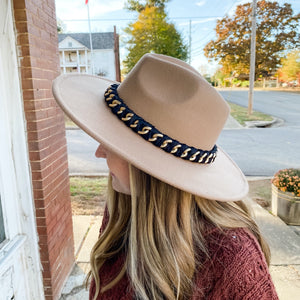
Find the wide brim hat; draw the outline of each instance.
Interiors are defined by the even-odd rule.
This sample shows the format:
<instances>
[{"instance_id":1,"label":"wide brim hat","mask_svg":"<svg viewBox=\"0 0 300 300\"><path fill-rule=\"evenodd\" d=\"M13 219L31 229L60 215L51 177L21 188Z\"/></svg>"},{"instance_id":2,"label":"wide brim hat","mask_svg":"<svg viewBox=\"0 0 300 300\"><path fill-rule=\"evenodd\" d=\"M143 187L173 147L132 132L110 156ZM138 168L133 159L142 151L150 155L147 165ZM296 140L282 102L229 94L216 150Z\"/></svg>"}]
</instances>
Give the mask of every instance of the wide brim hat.
<instances>
[{"instance_id":1,"label":"wide brim hat","mask_svg":"<svg viewBox=\"0 0 300 300\"><path fill-rule=\"evenodd\" d=\"M126 77L121 84L101 77L84 74L64 74L56 78L53 83L53 93L56 100L68 117L93 138L106 146L136 167L161 180L180 189L208 199L222 201L234 201L243 199L248 192L248 183L241 170L229 156L219 147L215 155L215 145L229 114L229 107L220 94L194 69L183 61L163 55L153 54L145 54ZM177 149L184 150L178 157L174 153ZM137 130L133 127L138 123L143 125ZM153 142L157 137L162 139L161 143ZM108 88L115 83L114 88Z\"/></svg>"}]
</instances>

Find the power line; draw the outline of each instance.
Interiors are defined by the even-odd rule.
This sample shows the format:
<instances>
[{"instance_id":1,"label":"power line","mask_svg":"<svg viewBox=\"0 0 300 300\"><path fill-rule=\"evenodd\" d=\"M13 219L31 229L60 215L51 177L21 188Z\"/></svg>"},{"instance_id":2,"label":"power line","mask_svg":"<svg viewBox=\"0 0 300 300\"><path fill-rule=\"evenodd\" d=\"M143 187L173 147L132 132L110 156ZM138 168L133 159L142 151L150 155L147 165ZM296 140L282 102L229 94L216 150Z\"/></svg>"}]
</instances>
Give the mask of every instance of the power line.
<instances>
[{"instance_id":1,"label":"power line","mask_svg":"<svg viewBox=\"0 0 300 300\"><path fill-rule=\"evenodd\" d=\"M198 43L204 44L202 43L206 43L207 40L211 39L214 33L214 29L212 30L207 33L205 33L205 37L201 37L200 39L195 40L195 43L200 44ZM201 46L196 47L198 48Z\"/></svg>"},{"instance_id":2,"label":"power line","mask_svg":"<svg viewBox=\"0 0 300 300\"><path fill-rule=\"evenodd\" d=\"M170 20L177 19L197 19L214 18L219 18L223 16L199 16L197 17L169 17ZM133 21L137 19L129 18L116 18L114 19L90 19L91 22L96 21L94 22L105 21ZM62 19L62 21L69 22L85 22L88 20L86 19Z\"/></svg>"},{"instance_id":3,"label":"power line","mask_svg":"<svg viewBox=\"0 0 300 300\"><path fill-rule=\"evenodd\" d=\"M204 50L203 49L203 45L205 44L212 38L211 33L212 33L216 30L214 29L204 35L206 36L202 38L195 43L199 45L197 47L191 50L192 56L198 56L202 54ZM235 0L234 2L233 0L232 4L227 10L223 16L216 17L218 18L222 18L229 13L229 12L236 4Z\"/></svg>"}]
</instances>

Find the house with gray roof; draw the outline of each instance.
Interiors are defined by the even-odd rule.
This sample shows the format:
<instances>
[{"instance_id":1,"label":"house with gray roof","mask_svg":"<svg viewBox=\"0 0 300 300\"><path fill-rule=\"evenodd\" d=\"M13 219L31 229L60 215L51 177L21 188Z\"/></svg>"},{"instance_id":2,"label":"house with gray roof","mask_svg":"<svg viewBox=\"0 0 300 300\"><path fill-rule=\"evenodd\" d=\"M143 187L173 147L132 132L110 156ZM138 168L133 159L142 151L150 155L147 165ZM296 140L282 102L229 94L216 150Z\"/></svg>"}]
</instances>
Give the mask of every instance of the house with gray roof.
<instances>
[{"instance_id":1,"label":"house with gray roof","mask_svg":"<svg viewBox=\"0 0 300 300\"><path fill-rule=\"evenodd\" d=\"M119 38L115 28L114 32L101 32L91 33L92 43L90 43L90 33L70 33L58 34L59 49L60 55L60 64L62 73L82 73L98 75L113 80L120 80L119 46Z\"/></svg>"}]
</instances>

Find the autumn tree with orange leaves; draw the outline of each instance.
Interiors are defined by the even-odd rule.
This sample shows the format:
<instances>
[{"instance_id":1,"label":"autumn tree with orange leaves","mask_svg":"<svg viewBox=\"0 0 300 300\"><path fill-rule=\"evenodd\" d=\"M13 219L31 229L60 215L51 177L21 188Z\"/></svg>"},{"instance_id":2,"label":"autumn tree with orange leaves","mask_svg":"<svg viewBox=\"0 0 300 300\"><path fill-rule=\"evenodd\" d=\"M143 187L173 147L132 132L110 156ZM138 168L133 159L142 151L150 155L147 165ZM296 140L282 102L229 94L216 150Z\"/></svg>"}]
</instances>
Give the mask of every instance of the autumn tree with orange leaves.
<instances>
[{"instance_id":1,"label":"autumn tree with orange leaves","mask_svg":"<svg viewBox=\"0 0 300 300\"><path fill-rule=\"evenodd\" d=\"M256 61L255 65L256 73L256 77L260 75L265 76L277 70L280 64L286 50L293 49L300 45L300 35L297 29L299 25L300 14L294 15L293 11L290 4L286 3L280 6L278 2L262 0L257 3L257 7L256 18L257 22L256 41ZM204 51L207 58L218 61L223 67L223 71L226 73L249 74L250 56L251 28L251 3L237 6L235 13L232 17L227 16L217 21L216 29L217 40L212 40L205 46Z\"/></svg>"},{"instance_id":2,"label":"autumn tree with orange leaves","mask_svg":"<svg viewBox=\"0 0 300 300\"><path fill-rule=\"evenodd\" d=\"M279 79L283 81L289 82L294 81L298 81L298 84L300 84L300 49L295 49L287 54L286 57L282 59L282 66L279 70Z\"/></svg>"}]
</instances>

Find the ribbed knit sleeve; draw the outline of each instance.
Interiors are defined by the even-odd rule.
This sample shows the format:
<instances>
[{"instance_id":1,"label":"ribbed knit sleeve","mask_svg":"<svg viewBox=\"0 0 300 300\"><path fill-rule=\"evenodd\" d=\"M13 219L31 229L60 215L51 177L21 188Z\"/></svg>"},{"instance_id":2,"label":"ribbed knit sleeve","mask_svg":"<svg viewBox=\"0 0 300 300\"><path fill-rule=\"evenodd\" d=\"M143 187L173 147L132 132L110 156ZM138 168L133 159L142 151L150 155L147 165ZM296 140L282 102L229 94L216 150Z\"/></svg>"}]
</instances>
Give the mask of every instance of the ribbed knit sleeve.
<instances>
[{"instance_id":1,"label":"ribbed knit sleeve","mask_svg":"<svg viewBox=\"0 0 300 300\"><path fill-rule=\"evenodd\" d=\"M234 230L228 230L225 234L217 231L208 237L208 248L211 255L211 260L206 262L203 269L196 276L196 288L193 299L236 300L272 300L270 299L279 300L273 284L264 255L256 239L248 230L240 229Z\"/></svg>"}]
</instances>

